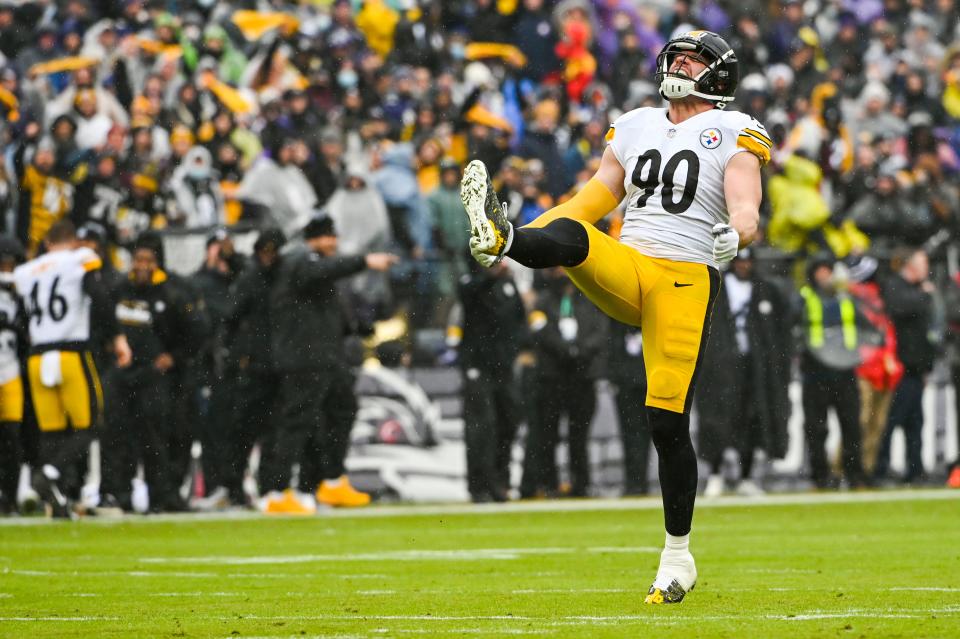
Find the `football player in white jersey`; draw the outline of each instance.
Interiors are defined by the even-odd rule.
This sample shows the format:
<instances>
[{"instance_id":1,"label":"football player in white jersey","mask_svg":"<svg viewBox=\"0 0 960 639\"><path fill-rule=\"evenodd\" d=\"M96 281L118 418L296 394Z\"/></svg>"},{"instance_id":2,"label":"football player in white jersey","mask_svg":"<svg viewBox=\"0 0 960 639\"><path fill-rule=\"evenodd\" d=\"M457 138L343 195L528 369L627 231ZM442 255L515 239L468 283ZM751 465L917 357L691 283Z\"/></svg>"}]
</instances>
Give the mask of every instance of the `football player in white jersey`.
<instances>
[{"instance_id":1,"label":"football player in white jersey","mask_svg":"<svg viewBox=\"0 0 960 639\"><path fill-rule=\"evenodd\" d=\"M103 396L98 373L90 350L91 320L94 313L108 335L114 335L113 345L119 367L130 364L131 352L125 336L120 332L106 292L100 281L101 260L92 250L77 246L75 226L68 220L60 220L52 226L45 239L48 252L16 268L13 278L17 291L24 303L30 340L27 368L30 391L40 432L39 453L40 469L35 469L34 484L56 517L70 517L69 499L60 486L68 493L77 492L82 481L79 474L91 440L91 427L102 422Z\"/></svg>"},{"instance_id":2,"label":"football player in white jersey","mask_svg":"<svg viewBox=\"0 0 960 639\"><path fill-rule=\"evenodd\" d=\"M622 115L612 124L598 171L572 199L548 211L524 228L513 229L497 199L484 164L475 160L465 170L460 192L471 224L471 252L480 263L488 266L507 256L531 268L564 267L571 280L601 309L618 321L641 328L648 383L646 406L651 433L658 454L666 533L659 569L644 601L654 604L680 602L696 583L696 567L688 546L698 480L696 458L689 432L689 414L697 370L707 338L712 307L721 282L716 265L728 261L756 237L761 197L760 167L769 160L771 141L762 125L744 114L723 110L733 99L739 78L736 54L716 33L693 30L667 42L657 59L657 83L667 108L641 108ZM625 220L619 242L596 229L593 225L625 199Z\"/></svg>"}]
</instances>

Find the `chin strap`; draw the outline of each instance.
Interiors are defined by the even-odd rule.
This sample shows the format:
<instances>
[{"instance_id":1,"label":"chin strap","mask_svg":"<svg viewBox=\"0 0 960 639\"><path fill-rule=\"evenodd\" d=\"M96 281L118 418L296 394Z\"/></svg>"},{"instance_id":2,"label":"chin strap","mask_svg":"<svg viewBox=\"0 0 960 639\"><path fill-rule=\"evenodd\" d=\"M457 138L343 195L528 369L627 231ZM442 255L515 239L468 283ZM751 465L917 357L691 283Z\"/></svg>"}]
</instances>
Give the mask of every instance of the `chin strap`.
<instances>
[{"instance_id":1,"label":"chin strap","mask_svg":"<svg viewBox=\"0 0 960 639\"><path fill-rule=\"evenodd\" d=\"M667 76L661 83L660 88L660 92L663 97L668 100L679 99L690 96L699 97L715 103L715 106L720 109L725 108L728 103L733 101L733 96L718 96L704 93L696 90L696 80L680 76Z\"/></svg>"},{"instance_id":2,"label":"chin strap","mask_svg":"<svg viewBox=\"0 0 960 639\"><path fill-rule=\"evenodd\" d=\"M661 96L668 100L675 99L680 99L691 95L714 102L717 109L724 109L728 103L734 100L734 96L719 96L707 94L696 90L697 85L703 76L735 53L731 49L701 71L694 79L678 74L671 75L666 71L667 63L666 59L663 66L664 78L661 83L660 88Z\"/></svg>"}]
</instances>

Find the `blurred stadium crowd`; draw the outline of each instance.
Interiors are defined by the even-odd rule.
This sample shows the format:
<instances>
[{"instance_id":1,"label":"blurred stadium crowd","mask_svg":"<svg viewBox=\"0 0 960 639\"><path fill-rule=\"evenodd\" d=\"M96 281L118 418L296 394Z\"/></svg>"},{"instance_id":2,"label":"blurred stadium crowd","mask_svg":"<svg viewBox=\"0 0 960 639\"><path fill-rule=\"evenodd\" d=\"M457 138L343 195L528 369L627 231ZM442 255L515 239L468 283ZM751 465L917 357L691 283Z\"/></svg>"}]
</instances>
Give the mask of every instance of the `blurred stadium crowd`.
<instances>
[{"instance_id":1,"label":"blurred stadium crowd","mask_svg":"<svg viewBox=\"0 0 960 639\"><path fill-rule=\"evenodd\" d=\"M329 303L346 302L353 326L393 365L460 365L470 494L477 501L507 499L510 448L521 423L528 424L521 496L586 495L590 489L586 444L594 404L593 381L604 377L617 385L628 494L648 491L640 340L629 327L611 326L557 273L534 274L512 264L482 272L466 252L467 226L458 191L462 166L471 158L485 161L514 222L528 222L586 182L598 165L609 123L625 110L662 104L652 79L654 58L671 35L700 27L721 33L738 53L741 81L735 108L764 122L774 141L773 160L764 173L763 240L731 268L707 363L735 355L735 371L707 364L701 386L700 454L712 469L707 492L724 491L719 474L727 448L740 451L741 492L755 494L750 461L756 448L775 458L784 454L792 364L800 363L810 475L819 487L870 485L887 477L891 429L904 428L908 449L907 482L928 481L919 456L923 382L941 356L960 380L960 283L956 253L960 203L960 7L955 0L321 0L307 1L135 0L0 1L0 191L1 259L11 265L41 253L46 233L57 220L72 219L82 240L101 254L118 287L144 247L150 247L158 272L179 270L164 260L164 246L181 234L207 237L200 271L169 278L185 309L154 396L137 399L167 422L148 443L122 434L132 380L113 376L106 352L101 354L106 400L102 466L126 494L129 466L144 463L149 483L177 485L188 472L190 441L201 440L207 491L219 503L245 503L242 476L251 445L271 437L288 404L328 386L329 372L308 378L298 365L278 373L268 352L282 294L250 290L252 274L271 273L301 241L324 259L333 255L316 240L336 234L338 254L369 256L338 275L345 284ZM330 477L304 471L324 436L283 431L268 449L283 452L274 488L282 489L291 463L301 462L301 487L312 491ZM835 409L844 434L840 459L829 461L824 450L827 407ZM554 456L561 414L567 415L568 469L561 483ZM5 446L5 477L32 455L30 428L23 426L19 456ZM342 337L341 317L335 313L306 319L337 324L309 329ZM233 238L261 234L252 259L235 249ZM152 507L175 510L186 506L172 489ZM11 494L19 478L0 487L6 509L15 509ZM350 354L333 358L347 370ZM340 409L312 406L319 416ZM960 487L960 468L949 479Z\"/></svg>"}]
</instances>

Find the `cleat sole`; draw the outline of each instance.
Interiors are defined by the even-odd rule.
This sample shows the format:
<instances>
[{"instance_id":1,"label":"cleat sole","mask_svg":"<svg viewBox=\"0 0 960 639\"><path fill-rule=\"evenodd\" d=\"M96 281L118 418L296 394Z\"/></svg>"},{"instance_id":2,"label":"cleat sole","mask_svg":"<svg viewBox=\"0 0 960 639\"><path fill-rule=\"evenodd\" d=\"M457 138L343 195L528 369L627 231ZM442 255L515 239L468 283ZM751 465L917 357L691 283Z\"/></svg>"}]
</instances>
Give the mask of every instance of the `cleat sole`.
<instances>
[{"instance_id":1,"label":"cleat sole","mask_svg":"<svg viewBox=\"0 0 960 639\"><path fill-rule=\"evenodd\" d=\"M496 243L495 232L490 221L486 217L485 208L487 185L487 176L485 167L482 162L475 160L466 166L461 184L461 199L467 213L470 222L471 232L479 240L482 247L487 248L493 248Z\"/></svg>"}]
</instances>

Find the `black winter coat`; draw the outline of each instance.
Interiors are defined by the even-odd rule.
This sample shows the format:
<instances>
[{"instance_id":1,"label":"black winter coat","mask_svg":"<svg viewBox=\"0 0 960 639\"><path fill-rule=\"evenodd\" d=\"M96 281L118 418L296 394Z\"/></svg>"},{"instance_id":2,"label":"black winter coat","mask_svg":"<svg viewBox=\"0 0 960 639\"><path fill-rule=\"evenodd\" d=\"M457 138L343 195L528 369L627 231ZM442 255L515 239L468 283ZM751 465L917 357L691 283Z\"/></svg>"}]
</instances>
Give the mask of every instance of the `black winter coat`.
<instances>
[{"instance_id":1,"label":"black winter coat","mask_svg":"<svg viewBox=\"0 0 960 639\"><path fill-rule=\"evenodd\" d=\"M895 274L884 283L882 294L887 312L894 325L897 338L897 353L904 366L906 375L924 375L932 370L936 350L928 337L930 328L932 311L932 297L918 286L909 283L900 276Z\"/></svg>"},{"instance_id":2,"label":"black winter coat","mask_svg":"<svg viewBox=\"0 0 960 639\"><path fill-rule=\"evenodd\" d=\"M647 387L645 363L641 346L641 334L639 328L611 320L609 326L607 379L619 387Z\"/></svg>"},{"instance_id":3,"label":"black winter coat","mask_svg":"<svg viewBox=\"0 0 960 639\"><path fill-rule=\"evenodd\" d=\"M700 455L709 460L716 451L704 450L704 446L719 445L736 446L739 415L733 414L735 404L729 400L741 391L740 384L750 384L753 388L754 409L763 437L762 447L772 458L782 458L786 453L788 443L787 426L791 411L788 389L790 380L792 348L792 321L789 299L771 282L757 277L754 282L746 326L750 344L748 370L732 372L731 367L739 358L735 321L731 311L725 287L721 286L715 305L709 339L700 368L695 397L701 434L711 431L711 436L700 437Z\"/></svg>"},{"instance_id":4,"label":"black winter coat","mask_svg":"<svg viewBox=\"0 0 960 639\"><path fill-rule=\"evenodd\" d=\"M509 381L514 361L522 348L528 343L528 333L525 310L513 278L509 275L498 277L477 266L471 265L470 273L463 275L460 280L458 290L463 312L463 337L459 349L459 362L463 370L475 368L497 379Z\"/></svg>"},{"instance_id":5,"label":"black winter coat","mask_svg":"<svg viewBox=\"0 0 960 639\"><path fill-rule=\"evenodd\" d=\"M133 353L131 372L143 367L151 367L156 357L164 353L170 353L177 368L184 367L198 347L197 342L204 337L204 325L196 321L196 316L192 314L192 300L182 295L162 271L157 271L153 283L141 286L128 279L115 292L116 308L116 318L127 338Z\"/></svg>"},{"instance_id":6,"label":"black winter coat","mask_svg":"<svg viewBox=\"0 0 960 639\"><path fill-rule=\"evenodd\" d=\"M279 264L276 281L271 294L272 330L272 353L275 370L282 373L313 370L328 370L342 364L344 360L344 338L347 331L343 303L336 281L366 269L365 255L325 257L311 251L284 256Z\"/></svg>"},{"instance_id":7,"label":"black winter coat","mask_svg":"<svg viewBox=\"0 0 960 639\"><path fill-rule=\"evenodd\" d=\"M571 341L564 340L559 325L563 294L562 288L552 287L539 292L531 317L532 341L537 360L536 375L541 379L574 376L596 379L601 376L605 368L605 360L609 331L609 319L576 288L571 290L572 315L577 321L578 329L576 338Z\"/></svg>"},{"instance_id":8,"label":"black winter coat","mask_svg":"<svg viewBox=\"0 0 960 639\"><path fill-rule=\"evenodd\" d=\"M231 366L245 372L268 373L273 369L272 346L272 336L273 310L270 303L270 298L277 272L276 268L265 268L257 263L243 271L230 290L231 306L226 317L226 339L228 346Z\"/></svg>"}]
</instances>

